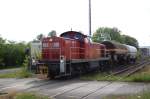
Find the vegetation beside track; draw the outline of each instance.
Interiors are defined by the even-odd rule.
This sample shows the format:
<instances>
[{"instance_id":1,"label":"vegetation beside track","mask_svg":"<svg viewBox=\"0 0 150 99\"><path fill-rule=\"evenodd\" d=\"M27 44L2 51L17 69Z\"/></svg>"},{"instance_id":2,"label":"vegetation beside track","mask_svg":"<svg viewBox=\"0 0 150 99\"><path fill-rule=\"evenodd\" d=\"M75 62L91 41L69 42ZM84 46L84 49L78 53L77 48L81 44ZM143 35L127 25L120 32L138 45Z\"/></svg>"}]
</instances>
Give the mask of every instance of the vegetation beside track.
<instances>
[{"instance_id":1,"label":"vegetation beside track","mask_svg":"<svg viewBox=\"0 0 150 99\"><path fill-rule=\"evenodd\" d=\"M34 93L29 92L31 93L27 92L21 93L12 92L8 92L10 93L6 93L2 94L4 93L0 94L0 99L51 99L46 96L41 95Z\"/></svg>"},{"instance_id":2,"label":"vegetation beside track","mask_svg":"<svg viewBox=\"0 0 150 99\"><path fill-rule=\"evenodd\" d=\"M15 99L50 99L48 97L39 95L32 93L19 93L21 94L17 94L14 98Z\"/></svg>"},{"instance_id":3,"label":"vegetation beside track","mask_svg":"<svg viewBox=\"0 0 150 99\"><path fill-rule=\"evenodd\" d=\"M23 67L19 70L14 72L8 73L0 74L0 78L27 78L33 76L31 75L33 74L28 71Z\"/></svg>"},{"instance_id":4,"label":"vegetation beside track","mask_svg":"<svg viewBox=\"0 0 150 99\"><path fill-rule=\"evenodd\" d=\"M0 74L0 78L17 78L18 76L18 71L16 72L3 74Z\"/></svg>"},{"instance_id":5,"label":"vegetation beside track","mask_svg":"<svg viewBox=\"0 0 150 99\"><path fill-rule=\"evenodd\" d=\"M143 92L143 93L132 95L124 95L112 96L108 96L102 99L149 99L150 97L150 92Z\"/></svg>"},{"instance_id":6,"label":"vegetation beside track","mask_svg":"<svg viewBox=\"0 0 150 99\"><path fill-rule=\"evenodd\" d=\"M32 76L32 74L33 73L29 72L28 67L28 57L26 57L24 61L23 65L20 70L14 72L8 73L0 74L0 78L27 78Z\"/></svg>"},{"instance_id":7,"label":"vegetation beside track","mask_svg":"<svg viewBox=\"0 0 150 99\"><path fill-rule=\"evenodd\" d=\"M22 64L24 59L25 59L25 50L28 46L29 45L24 42L18 42L7 40L3 38L0 36L0 69L10 68L22 66L20 65Z\"/></svg>"},{"instance_id":8,"label":"vegetation beside track","mask_svg":"<svg viewBox=\"0 0 150 99\"><path fill-rule=\"evenodd\" d=\"M90 80L105 81L124 81L139 82L150 82L150 65L148 66L145 67L145 68L138 72L128 77L119 76L115 75L117 76L113 75L111 75L107 73L99 73L101 72L98 73L88 74L81 77L82 80Z\"/></svg>"},{"instance_id":9,"label":"vegetation beside track","mask_svg":"<svg viewBox=\"0 0 150 99\"><path fill-rule=\"evenodd\" d=\"M133 81L140 82L150 82L150 65L147 66L138 72L131 76Z\"/></svg>"}]
</instances>

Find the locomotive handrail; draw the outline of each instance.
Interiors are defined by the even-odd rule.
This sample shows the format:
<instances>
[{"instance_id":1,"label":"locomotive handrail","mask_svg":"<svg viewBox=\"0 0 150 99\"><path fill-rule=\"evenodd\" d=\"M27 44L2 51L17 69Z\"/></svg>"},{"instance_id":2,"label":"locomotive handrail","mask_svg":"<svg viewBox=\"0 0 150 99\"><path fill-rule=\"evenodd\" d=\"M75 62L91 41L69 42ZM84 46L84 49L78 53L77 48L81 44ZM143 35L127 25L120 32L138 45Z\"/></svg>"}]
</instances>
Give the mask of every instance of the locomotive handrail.
<instances>
[{"instance_id":1,"label":"locomotive handrail","mask_svg":"<svg viewBox=\"0 0 150 99\"><path fill-rule=\"evenodd\" d=\"M42 48L45 49L62 49L60 48Z\"/></svg>"},{"instance_id":2,"label":"locomotive handrail","mask_svg":"<svg viewBox=\"0 0 150 99\"><path fill-rule=\"evenodd\" d=\"M45 48L48 49L48 52L44 52L41 54L50 55L57 55L58 54L58 57L53 60L58 59L59 59L59 58L61 54L61 48ZM49 53L50 50L59 50L59 53L53 53Z\"/></svg>"},{"instance_id":3,"label":"locomotive handrail","mask_svg":"<svg viewBox=\"0 0 150 99\"><path fill-rule=\"evenodd\" d=\"M72 57L72 54L78 55L81 56L79 55L84 55L86 53L84 53L85 48L77 47L70 47L70 59L74 59L74 57ZM72 49L77 49L78 51L77 52L73 52ZM83 52L79 52L82 50ZM79 59L80 59L82 58L77 58ZM75 58L75 59L76 59L76 58Z\"/></svg>"},{"instance_id":4,"label":"locomotive handrail","mask_svg":"<svg viewBox=\"0 0 150 99\"><path fill-rule=\"evenodd\" d=\"M77 59L77 58L76 58L72 57L72 56L76 54L81 55L85 55L85 52L81 52L79 51L82 50L84 51L85 49L86 48L76 47L70 47L70 59ZM107 54L106 56L107 52L103 52L102 54L102 52L98 55L101 55L103 57L107 56ZM97 47L96 51L105 51L107 49L98 49ZM72 49L78 49L78 51L77 52L73 52ZM81 59L83 58L80 58L79 58L78 59ZM86 57L82 57L84 58Z\"/></svg>"},{"instance_id":5,"label":"locomotive handrail","mask_svg":"<svg viewBox=\"0 0 150 99\"><path fill-rule=\"evenodd\" d=\"M84 49L86 48L76 47L69 47L72 48L77 48Z\"/></svg>"}]
</instances>

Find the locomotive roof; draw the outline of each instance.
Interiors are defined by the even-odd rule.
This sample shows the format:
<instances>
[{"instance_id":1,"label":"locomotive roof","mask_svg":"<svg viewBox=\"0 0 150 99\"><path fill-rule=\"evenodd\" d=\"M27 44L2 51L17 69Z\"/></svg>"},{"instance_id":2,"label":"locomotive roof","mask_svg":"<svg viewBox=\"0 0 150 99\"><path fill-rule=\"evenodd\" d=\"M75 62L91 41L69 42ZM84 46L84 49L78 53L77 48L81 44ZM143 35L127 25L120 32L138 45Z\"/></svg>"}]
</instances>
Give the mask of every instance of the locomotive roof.
<instances>
[{"instance_id":1,"label":"locomotive roof","mask_svg":"<svg viewBox=\"0 0 150 99\"><path fill-rule=\"evenodd\" d=\"M106 47L114 49L125 49L126 50L127 49L126 46L118 42L112 41L103 41L102 44L106 45Z\"/></svg>"},{"instance_id":2,"label":"locomotive roof","mask_svg":"<svg viewBox=\"0 0 150 99\"><path fill-rule=\"evenodd\" d=\"M88 37L80 32L74 31L68 31L63 33L59 36L62 37L72 39L81 40L86 37Z\"/></svg>"},{"instance_id":3,"label":"locomotive roof","mask_svg":"<svg viewBox=\"0 0 150 99\"><path fill-rule=\"evenodd\" d=\"M59 36L62 36L69 33L69 34L72 33L79 34L85 36L87 35L85 35L80 32L74 31L68 31L63 33Z\"/></svg>"}]
</instances>

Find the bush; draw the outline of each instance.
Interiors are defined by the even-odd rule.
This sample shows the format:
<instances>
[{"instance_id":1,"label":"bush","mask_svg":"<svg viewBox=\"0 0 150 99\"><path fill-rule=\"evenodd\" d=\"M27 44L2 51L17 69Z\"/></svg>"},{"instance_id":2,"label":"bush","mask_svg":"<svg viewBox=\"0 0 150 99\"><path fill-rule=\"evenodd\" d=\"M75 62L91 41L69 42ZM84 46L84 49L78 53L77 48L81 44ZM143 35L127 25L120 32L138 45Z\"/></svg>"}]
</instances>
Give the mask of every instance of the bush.
<instances>
[{"instance_id":1,"label":"bush","mask_svg":"<svg viewBox=\"0 0 150 99\"><path fill-rule=\"evenodd\" d=\"M21 78L27 78L32 76L32 73L28 71L25 67L22 67L19 73L18 77Z\"/></svg>"},{"instance_id":2,"label":"bush","mask_svg":"<svg viewBox=\"0 0 150 99\"><path fill-rule=\"evenodd\" d=\"M0 78L27 78L32 76L32 74L33 73L29 72L28 67L28 63L29 61L27 55L22 66L20 70L14 72L8 73L0 74Z\"/></svg>"},{"instance_id":3,"label":"bush","mask_svg":"<svg viewBox=\"0 0 150 99\"><path fill-rule=\"evenodd\" d=\"M29 65L28 67L29 63L29 58L30 57L26 56L22 66L23 66L21 69L20 74L19 72L19 77L24 78L26 78L32 76L31 71L30 73L28 69Z\"/></svg>"}]
</instances>

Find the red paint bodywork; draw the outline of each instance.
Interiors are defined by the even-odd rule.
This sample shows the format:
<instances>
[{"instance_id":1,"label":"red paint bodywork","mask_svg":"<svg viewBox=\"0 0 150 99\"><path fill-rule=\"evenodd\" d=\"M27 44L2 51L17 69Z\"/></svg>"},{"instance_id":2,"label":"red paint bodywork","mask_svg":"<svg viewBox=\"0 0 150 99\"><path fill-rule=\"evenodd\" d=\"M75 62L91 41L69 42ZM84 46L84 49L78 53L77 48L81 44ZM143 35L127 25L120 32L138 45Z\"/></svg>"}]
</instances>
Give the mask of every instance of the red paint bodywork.
<instances>
[{"instance_id":1,"label":"red paint bodywork","mask_svg":"<svg viewBox=\"0 0 150 99\"><path fill-rule=\"evenodd\" d=\"M98 43L94 43L90 42L90 41L87 36L84 35L78 32L73 31L69 31L64 33L62 33L64 34L60 36L62 37L57 37L55 36L51 37L47 37L42 40L42 60L52 61L54 60L59 61L61 56L64 56L66 60L79 59L97 59L105 56L105 49L106 51L105 45ZM83 36L82 40L75 39L76 34L77 35L81 35L82 38ZM66 35L66 37L62 36L65 35Z\"/></svg>"}]
</instances>

